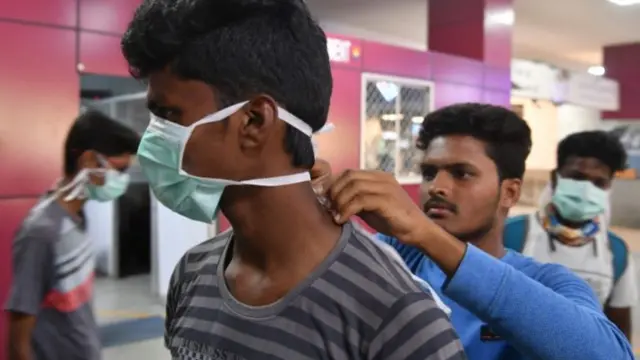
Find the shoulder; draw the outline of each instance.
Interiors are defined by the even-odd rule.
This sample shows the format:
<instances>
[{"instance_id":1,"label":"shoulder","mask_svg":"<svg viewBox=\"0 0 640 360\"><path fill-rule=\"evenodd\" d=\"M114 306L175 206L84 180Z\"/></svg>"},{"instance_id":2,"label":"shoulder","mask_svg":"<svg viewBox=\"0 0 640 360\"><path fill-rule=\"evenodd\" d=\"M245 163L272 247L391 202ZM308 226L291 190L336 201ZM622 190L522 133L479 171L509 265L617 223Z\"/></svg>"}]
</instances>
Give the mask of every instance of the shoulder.
<instances>
[{"instance_id":1,"label":"shoulder","mask_svg":"<svg viewBox=\"0 0 640 360\"><path fill-rule=\"evenodd\" d=\"M528 257L510 250L509 259L507 262L519 271L541 284L561 295L572 298L576 297L589 299L598 304L598 302L592 289L587 282L563 265L551 263L541 263L530 257Z\"/></svg>"},{"instance_id":2,"label":"shoulder","mask_svg":"<svg viewBox=\"0 0 640 360\"><path fill-rule=\"evenodd\" d=\"M389 306L398 299L409 293L422 292L422 288L416 278L407 267L404 260L398 253L393 245L380 241L376 237L360 227L354 224L351 237L344 251L344 255L339 261L344 263L345 266L363 271L376 278L376 286L381 287L393 297L390 300Z\"/></svg>"},{"instance_id":3,"label":"shoulder","mask_svg":"<svg viewBox=\"0 0 640 360\"><path fill-rule=\"evenodd\" d=\"M187 251L177 263L171 281L171 286L190 280L203 273L208 272L214 274L224 251L226 245L231 238L233 233L231 228L213 238L205 241L193 247Z\"/></svg>"},{"instance_id":4,"label":"shoulder","mask_svg":"<svg viewBox=\"0 0 640 360\"><path fill-rule=\"evenodd\" d=\"M14 245L36 243L41 244L45 243L49 244L59 238L61 232L64 230L67 219L62 212L51 204L43 206L37 203L29 212L22 222L14 236Z\"/></svg>"},{"instance_id":5,"label":"shoulder","mask_svg":"<svg viewBox=\"0 0 640 360\"><path fill-rule=\"evenodd\" d=\"M368 358L379 359L397 358L397 349L406 348L403 358L429 359L433 358L466 359L462 345L459 340L448 317L442 309L436 305L428 295L422 292L404 294L389 308L370 343ZM418 344L416 339L420 339Z\"/></svg>"}]
</instances>

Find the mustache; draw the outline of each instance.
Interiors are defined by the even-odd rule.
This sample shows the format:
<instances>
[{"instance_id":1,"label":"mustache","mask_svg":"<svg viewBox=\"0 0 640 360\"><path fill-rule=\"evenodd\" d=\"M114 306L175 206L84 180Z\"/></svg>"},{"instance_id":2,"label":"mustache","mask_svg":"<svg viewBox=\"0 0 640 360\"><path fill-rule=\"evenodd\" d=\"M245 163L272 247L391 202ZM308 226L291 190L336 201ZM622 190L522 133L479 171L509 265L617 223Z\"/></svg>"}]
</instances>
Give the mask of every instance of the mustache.
<instances>
[{"instance_id":1,"label":"mustache","mask_svg":"<svg viewBox=\"0 0 640 360\"><path fill-rule=\"evenodd\" d=\"M442 208L450 211L455 214L457 213L457 206L447 201L440 196L436 195L430 197L428 201L423 205L423 211L426 212L430 209L435 208Z\"/></svg>"}]
</instances>

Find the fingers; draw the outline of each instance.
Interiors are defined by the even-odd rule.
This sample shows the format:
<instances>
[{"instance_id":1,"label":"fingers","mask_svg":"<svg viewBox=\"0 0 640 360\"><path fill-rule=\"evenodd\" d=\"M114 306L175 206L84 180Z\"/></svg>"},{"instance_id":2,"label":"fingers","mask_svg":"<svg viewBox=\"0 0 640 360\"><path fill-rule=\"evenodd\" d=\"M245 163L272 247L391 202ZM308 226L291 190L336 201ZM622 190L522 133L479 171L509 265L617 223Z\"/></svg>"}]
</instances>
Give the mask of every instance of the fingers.
<instances>
[{"instance_id":1,"label":"fingers","mask_svg":"<svg viewBox=\"0 0 640 360\"><path fill-rule=\"evenodd\" d=\"M351 217L361 215L366 212L376 213L382 210L382 206L388 203L388 197L378 194L364 194L360 193L351 198L344 203L340 204L339 210L335 210L334 219L337 224L345 224Z\"/></svg>"},{"instance_id":2,"label":"fingers","mask_svg":"<svg viewBox=\"0 0 640 360\"><path fill-rule=\"evenodd\" d=\"M385 172L379 171L351 170L346 170L333 180L329 194L332 199L336 198L349 184L356 182L376 183L389 185L397 182L391 174ZM383 190L379 187L375 187L379 191Z\"/></svg>"},{"instance_id":3,"label":"fingers","mask_svg":"<svg viewBox=\"0 0 640 360\"><path fill-rule=\"evenodd\" d=\"M321 196L325 194L326 190L332 185L332 176L330 164L326 161L321 159L317 159L313 167L310 172L312 186L317 195Z\"/></svg>"},{"instance_id":4,"label":"fingers","mask_svg":"<svg viewBox=\"0 0 640 360\"><path fill-rule=\"evenodd\" d=\"M351 181L342 187L343 188L331 198L334 210L341 216L350 211L348 209L354 202L364 207L368 203L367 200L375 196L384 196L384 183L368 180L361 180L359 181ZM371 211L371 209L367 209L367 210Z\"/></svg>"},{"instance_id":5,"label":"fingers","mask_svg":"<svg viewBox=\"0 0 640 360\"><path fill-rule=\"evenodd\" d=\"M310 173L312 180L326 176L330 176L332 172L332 170L330 164L326 161L322 159L316 159L314 164L311 170L310 169Z\"/></svg>"},{"instance_id":6,"label":"fingers","mask_svg":"<svg viewBox=\"0 0 640 360\"><path fill-rule=\"evenodd\" d=\"M330 189L329 195L334 209L336 222L343 223L347 221L350 217L358 214L363 211L374 211L381 210L381 206L388 203L390 181L396 182L394 178L383 172L363 171L346 171L339 176L334 182Z\"/></svg>"}]
</instances>

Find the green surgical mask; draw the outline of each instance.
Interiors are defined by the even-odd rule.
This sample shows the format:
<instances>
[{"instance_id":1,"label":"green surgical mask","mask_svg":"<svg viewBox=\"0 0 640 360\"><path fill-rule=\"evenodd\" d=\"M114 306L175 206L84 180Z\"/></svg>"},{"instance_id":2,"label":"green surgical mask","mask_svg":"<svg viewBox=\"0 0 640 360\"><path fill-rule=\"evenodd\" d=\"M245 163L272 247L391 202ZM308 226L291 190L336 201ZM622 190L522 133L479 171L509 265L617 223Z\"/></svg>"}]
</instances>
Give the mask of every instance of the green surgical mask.
<instances>
[{"instance_id":1,"label":"green surgical mask","mask_svg":"<svg viewBox=\"0 0 640 360\"><path fill-rule=\"evenodd\" d=\"M591 220L604 213L609 199L608 192L595 186L591 181L585 180L576 180L563 178L558 175L556 186L552 198L552 202L559 215L568 220L578 222Z\"/></svg>"},{"instance_id":2,"label":"green surgical mask","mask_svg":"<svg viewBox=\"0 0 640 360\"><path fill-rule=\"evenodd\" d=\"M130 174L122 173L114 169L106 169L104 172L105 181L103 185L97 185L89 183L86 184L86 195L89 199L104 202L115 200L124 194L129 186L130 180Z\"/></svg>"}]
</instances>

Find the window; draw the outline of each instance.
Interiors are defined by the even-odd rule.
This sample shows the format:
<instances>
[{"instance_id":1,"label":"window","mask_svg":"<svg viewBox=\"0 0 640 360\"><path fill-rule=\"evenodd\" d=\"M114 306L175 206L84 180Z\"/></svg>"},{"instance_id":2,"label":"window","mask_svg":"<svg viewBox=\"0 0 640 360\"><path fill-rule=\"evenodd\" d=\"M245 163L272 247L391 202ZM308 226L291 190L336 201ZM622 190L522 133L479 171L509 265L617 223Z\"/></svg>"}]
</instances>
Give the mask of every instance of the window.
<instances>
[{"instance_id":1,"label":"window","mask_svg":"<svg viewBox=\"0 0 640 360\"><path fill-rule=\"evenodd\" d=\"M430 82L369 74L363 74L361 149L361 167L370 170L381 170L393 173L401 183L421 183L420 163L422 158L422 151L417 149L415 145L424 116L432 110L433 86Z\"/></svg>"}]
</instances>

